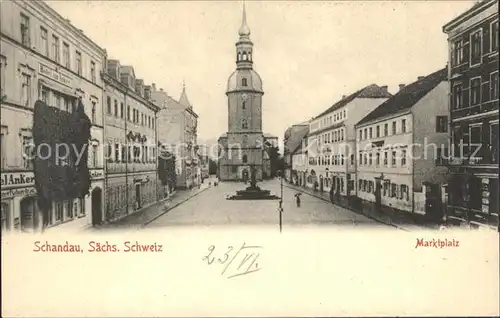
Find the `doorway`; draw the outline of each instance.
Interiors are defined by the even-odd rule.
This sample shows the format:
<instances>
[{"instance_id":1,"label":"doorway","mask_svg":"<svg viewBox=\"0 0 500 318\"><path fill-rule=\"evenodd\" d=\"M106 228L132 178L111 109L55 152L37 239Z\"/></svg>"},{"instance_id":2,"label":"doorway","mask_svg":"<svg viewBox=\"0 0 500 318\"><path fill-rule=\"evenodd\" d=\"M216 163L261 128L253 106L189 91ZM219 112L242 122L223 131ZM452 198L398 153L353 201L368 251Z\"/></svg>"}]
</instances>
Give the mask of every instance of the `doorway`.
<instances>
[{"instance_id":1,"label":"doorway","mask_svg":"<svg viewBox=\"0 0 500 318\"><path fill-rule=\"evenodd\" d=\"M426 184L425 203L425 211L427 218L431 221L439 221L443 216L443 210L441 196L441 187L437 184L432 184L428 183L430 184Z\"/></svg>"},{"instance_id":2,"label":"doorway","mask_svg":"<svg viewBox=\"0 0 500 318\"><path fill-rule=\"evenodd\" d=\"M242 172L242 178L245 183L247 183L248 182L249 174L247 169L244 169Z\"/></svg>"},{"instance_id":3,"label":"doorway","mask_svg":"<svg viewBox=\"0 0 500 318\"><path fill-rule=\"evenodd\" d=\"M22 200L20 204L20 222L22 232L32 232L37 229L38 222L39 218L38 214L37 205L35 197L27 197Z\"/></svg>"},{"instance_id":4,"label":"doorway","mask_svg":"<svg viewBox=\"0 0 500 318\"><path fill-rule=\"evenodd\" d=\"M101 188L97 187L91 192L91 200L92 220L92 224L93 226L100 225L102 222L102 192Z\"/></svg>"}]
</instances>

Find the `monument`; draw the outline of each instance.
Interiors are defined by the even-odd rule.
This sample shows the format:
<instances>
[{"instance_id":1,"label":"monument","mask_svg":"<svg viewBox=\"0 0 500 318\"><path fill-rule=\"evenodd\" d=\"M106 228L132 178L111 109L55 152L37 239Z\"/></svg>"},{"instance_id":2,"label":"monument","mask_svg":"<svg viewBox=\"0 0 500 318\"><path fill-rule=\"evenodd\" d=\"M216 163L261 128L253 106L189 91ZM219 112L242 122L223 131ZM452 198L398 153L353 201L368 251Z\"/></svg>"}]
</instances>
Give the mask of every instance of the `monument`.
<instances>
[{"instance_id":1,"label":"monument","mask_svg":"<svg viewBox=\"0 0 500 318\"><path fill-rule=\"evenodd\" d=\"M236 191L236 195L231 196L226 199L230 200L278 200L281 198L273 194L271 194L269 190L263 189L257 186L256 175L256 171L254 167L252 167L251 172L251 182L249 187L244 190L240 190Z\"/></svg>"}]
</instances>

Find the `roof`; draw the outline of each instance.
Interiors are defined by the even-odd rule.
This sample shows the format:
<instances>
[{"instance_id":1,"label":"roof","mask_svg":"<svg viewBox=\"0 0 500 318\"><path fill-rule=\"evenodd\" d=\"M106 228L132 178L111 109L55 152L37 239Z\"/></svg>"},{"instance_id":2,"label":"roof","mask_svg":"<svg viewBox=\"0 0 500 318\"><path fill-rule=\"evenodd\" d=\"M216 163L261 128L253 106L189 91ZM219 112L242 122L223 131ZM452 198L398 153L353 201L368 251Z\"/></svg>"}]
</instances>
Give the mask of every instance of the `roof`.
<instances>
[{"instance_id":1,"label":"roof","mask_svg":"<svg viewBox=\"0 0 500 318\"><path fill-rule=\"evenodd\" d=\"M306 137L309 131L309 127L308 126L292 134L288 140L284 148L288 148L290 154L294 153L299 149L302 144L303 139Z\"/></svg>"},{"instance_id":2,"label":"roof","mask_svg":"<svg viewBox=\"0 0 500 318\"><path fill-rule=\"evenodd\" d=\"M135 78L135 74L133 66L123 65L120 66L120 71L121 73L130 74Z\"/></svg>"},{"instance_id":3,"label":"roof","mask_svg":"<svg viewBox=\"0 0 500 318\"><path fill-rule=\"evenodd\" d=\"M370 85L365 87L361 89L339 101L329 108L317 116L312 119L318 118L333 111L343 107L352 101L357 98L388 98L392 96L392 95L382 88L375 84Z\"/></svg>"},{"instance_id":4,"label":"roof","mask_svg":"<svg viewBox=\"0 0 500 318\"><path fill-rule=\"evenodd\" d=\"M467 10L444 25L442 29L446 33L458 23L459 23L465 19L470 18L469 15L473 15L477 13L478 12L473 12L476 10L480 11L498 2L497 0L480 0L475 3L468 9Z\"/></svg>"},{"instance_id":5,"label":"roof","mask_svg":"<svg viewBox=\"0 0 500 318\"><path fill-rule=\"evenodd\" d=\"M179 99L179 103L187 107L192 107L192 106L187 97L185 86L186 85L183 85L183 89L181 95Z\"/></svg>"},{"instance_id":6,"label":"roof","mask_svg":"<svg viewBox=\"0 0 500 318\"><path fill-rule=\"evenodd\" d=\"M259 92L263 93L263 87L262 80L258 73L252 69L238 69L232 73L228 80L226 92L230 92L240 90L245 90ZM243 86L243 79L246 79L247 82L245 86Z\"/></svg>"},{"instance_id":7,"label":"roof","mask_svg":"<svg viewBox=\"0 0 500 318\"><path fill-rule=\"evenodd\" d=\"M439 84L447 79L447 68L445 67L413 83L406 86L392 97L380 105L356 124L356 126L388 115L394 113L409 109L432 90Z\"/></svg>"}]
</instances>

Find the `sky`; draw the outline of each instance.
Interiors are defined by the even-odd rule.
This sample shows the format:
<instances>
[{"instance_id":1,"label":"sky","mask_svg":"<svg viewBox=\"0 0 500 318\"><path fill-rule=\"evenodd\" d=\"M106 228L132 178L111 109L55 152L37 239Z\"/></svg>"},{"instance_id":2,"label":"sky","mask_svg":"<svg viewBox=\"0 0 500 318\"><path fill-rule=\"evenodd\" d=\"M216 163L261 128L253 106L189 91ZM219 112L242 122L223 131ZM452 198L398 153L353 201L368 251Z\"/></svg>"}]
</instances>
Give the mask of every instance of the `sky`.
<instances>
[{"instance_id":1,"label":"sky","mask_svg":"<svg viewBox=\"0 0 500 318\"><path fill-rule=\"evenodd\" d=\"M391 93L396 93L399 84L408 84L445 66L447 62L447 37L442 31L442 26L472 6L475 1L344 1L338 2L316 1L245 1L247 19L254 45L254 69L261 75L265 94L263 98L263 131L282 138L289 125L302 122L314 117L338 101L341 97L373 83L388 86ZM212 143L227 130L227 99L225 92L228 78L235 69L235 45L241 23L243 2L238 1L48 1L49 5L108 52L108 58L120 60L121 65L134 65L136 76L163 89L175 99L179 99L185 81L187 95L199 117L198 137L200 142Z\"/></svg>"}]
</instances>

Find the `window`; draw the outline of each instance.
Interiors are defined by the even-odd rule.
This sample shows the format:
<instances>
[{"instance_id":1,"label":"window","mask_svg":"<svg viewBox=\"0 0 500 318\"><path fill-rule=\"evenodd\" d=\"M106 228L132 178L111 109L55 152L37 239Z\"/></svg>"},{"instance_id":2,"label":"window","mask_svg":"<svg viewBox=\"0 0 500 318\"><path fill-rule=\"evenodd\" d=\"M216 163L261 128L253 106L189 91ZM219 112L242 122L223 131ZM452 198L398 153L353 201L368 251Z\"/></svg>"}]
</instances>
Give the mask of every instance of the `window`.
<instances>
[{"instance_id":1,"label":"window","mask_svg":"<svg viewBox=\"0 0 500 318\"><path fill-rule=\"evenodd\" d=\"M131 121L131 107L129 106L127 106L127 117L128 121Z\"/></svg>"},{"instance_id":2,"label":"window","mask_svg":"<svg viewBox=\"0 0 500 318\"><path fill-rule=\"evenodd\" d=\"M393 151L392 154L392 163L391 161L392 166L395 166L396 164L396 157L397 159L396 151Z\"/></svg>"},{"instance_id":3,"label":"window","mask_svg":"<svg viewBox=\"0 0 500 318\"><path fill-rule=\"evenodd\" d=\"M243 163L247 163L247 155L243 155L242 160Z\"/></svg>"},{"instance_id":4,"label":"window","mask_svg":"<svg viewBox=\"0 0 500 318\"><path fill-rule=\"evenodd\" d=\"M376 164L377 166L380 165L380 154L378 151L376 154Z\"/></svg>"},{"instance_id":5,"label":"window","mask_svg":"<svg viewBox=\"0 0 500 318\"><path fill-rule=\"evenodd\" d=\"M247 120L246 119L242 119L242 127L243 129L247 129L248 127Z\"/></svg>"},{"instance_id":6,"label":"window","mask_svg":"<svg viewBox=\"0 0 500 318\"><path fill-rule=\"evenodd\" d=\"M340 130L340 140L343 141L344 139L344 135L343 130Z\"/></svg>"},{"instance_id":7,"label":"window","mask_svg":"<svg viewBox=\"0 0 500 318\"><path fill-rule=\"evenodd\" d=\"M359 164L362 165L363 164L362 159L362 155L360 152L359 157Z\"/></svg>"},{"instance_id":8,"label":"window","mask_svg":"<svg viewBox=\"0 0 500 318\"><path fill-rule=\"evenodd\" d=\"M491 24L491 38L490 42L491 52L498 51L499 49L499 21L497 20Z\"/></svg>"},{"instance_id":9,"label":"window","mask_svg":"<svg viewBox=\"0 0 500 318\"><path fill-rule=\"evenodd\" d=\"M394 136L397 132L396 122L394 120L392 123L392 133Z\"/></svg>"},{"instance_id":10,"label":"window","mask_svg":"<svg viewBox=\"0 0 500 318\"><path fill-rule=\"evenodd\" d=\"M7 203L1 202L1 228L2 232L7 230L9 225L8 222L9 209L9 205Z\"/></svg>"},{"instance_id":11,"label":"window","mask_svg":"<svg viewBox=\"0 0 500 318\"><path fill-rule=\"evenodd\" d=\"M458 84L454 86L453 85L452 101L452 105L453 109L458 109L463 107L462 86L462 84Z\"/></svg>"},{"instance_id":12,"label":"window","mask_svg":"<svg viewBox=\"0 0 500 318\"><path fill-rule=\"evenodd\" d=\"M63 42L63 64L66 68L70 68L70 55L69 44L65 42Z\"/></svg>"},{"instance_id":13,"label":"window","mask_svg":"<svg viewBox=\"0 0 500 318\"><path fill-rule=\"evenodd\" d=\"M91 61L91 80L94 84L96 81L96 66L94 61Z\"/></svg>"},{"instance_id":14,"label":"window","mask_svg":"<svg viewBox=\"0 0 500 318\"><path fill-rule=\"evenodd\" d=\"M499 127L498 122L490 125L490 154L491 152L492 163L498 164L499 160L499 147L498 143L499 143L498 137L499 131Z\"/></svg>"},{"instance_id":15,"label":"window","mask_svg":"<svg viewBox=\"0 0 500 318\"><path fill-rule=\"evenodd\" d=\"M64 106L64 110L68 112L72 112L74 109L75 108L74 105L75 100L73 98L67 97L63 97L61 96L62 100L63 98Z\"/></svg>"},{"instance_id":16,"label":"window","mask_svg":"<svg viewBox=\"0 0 500 318\"><path fill-rule=\"evenodd\" d=\"M74 217L73 210L73 201L71 200L69 200L64 202L64 209L66 210L66 214L68 219L72 219Z\"/></svg>"},{"instance_id":17,"label":"window","mask_svg":"<svg viewBox=\"0 0 500 318\"><path fill-rule=\"evenodd\" d=\"M463 63L463 42L462 40L458 40L453 43L452 50L453 50L452 55L452 65L454 66L459 65Z\"/></svg>"},{"instance_id":18,"label":"window","mask_svg":"<svg viewBox=\"0 0 500 318\"><path fill-rule=\"evenodd\" d=\"M448 126L448 121L447 116L436 116L436 132L441 133L445 133L449 130L447 130Z\"/></svg>"},{"instance_id":19,"label":"window","mask_svg":"<svg viewBox=\"0 0 500 318\"><path fill-rule=\"evenodd\" d=\"M5 161L6 147L5 143L6 141L6 135L4 132L3 126L2 129L0 136L0 149L1 163L1 167L2 169L6 168L6 159Z\"/></svg>"},{"instance_id":20,"label":"window","mask_svg":"<svg viewBox=\"0 0 500 318\"><path fill-rule=\"evenodd\" d=\"M386 124L388 123L384 124L384 136L388 136L388 124Z\"/></svg>"},{"instance_id":21,"label":"window","mask_svg":"<svg viewBox=\"0 0 500 318\"><path fill-rule=\"evenodd\" d=\"M471 51L470 62L471 66L481 63L482 55L482 29L480 29L470 35Z\"/></svg>"},{"instance_id":22,"label":"window","mask_svg":"<svg viewBox=\"0 0 500 318\"><path fill-rule=\"evenodd\" d=\"M118 102L115 98L114 103L114 116L118 117Z\"/></svg>"},{"instance_id":23,"label":"window","mask_svg":"<svg viewBox=\"0 0 500 318\"><path fill-rule=\"evenodd\" d=\"M242 104L242 109L246 109L246 101L243 101Z\"/></svg>"},{"instance_id":24,"label":"window","mask_svg":"<svg viewBox=\"0 0 500 318\"><path fill-rule=\"evenodd\" d=\"M370 127L369 130L369 138L372 139L373 138L372 131L372 127Z\"/></svg>"},{"instance_id":25,"label":"window","mask_svg":"<svg viewBox=\"0 0 500 318\"><path fill-rule=\"evenodd\" d=\"M364 131L364 139L367 139L367 128L365 128Z\"/></svg>"},{"instance_id":26,"label":"window","mask_svg":"<svg viewBox=\"0 0 500 318\"><path fill-rule=\"evenodd\" d=\"M94 167L94 168L98 166L98 145L94 144L92 144L92 167Z\"/></svg>"},{"instance_id":27,"label":"window","mask_svg":"<svg viewBox=\"0 0 500 318\"><path fill-rule=\"evenodd\" d=\"M436 154L435 163L436 166L443 166L447 165L448 152L448 148L444 147L439 147L435 150L437 150Z\"/></svg>"},{"instance_id":28,"label":"window","mask_svg":"<svg viewBox=\"0 0 500 318\"><path fill-rule=\"evenodd\" d=\"M247 79L246 78L242 78L242 86L246 86L245 87L247 86Z\"/></svg>"},{"instance_id":29,"label":"window","mask_svg":"<svg viewBox=\"0 0 500 318\"><path fill-rule=\"evenodd\" d=\"M76 51L76 70L77 74L81 76L82 74L82 57L81 52L77 51Z\"/></svg>"},{"instance_id":30,"label":"window","mask_svg":"<svg viewBox=\"0 0 500 318\"><path fill-rule=\"evenodd\" d=\"M55 62L58 63L60 62L60 44L59 39L57 36L53 35L52 38L52 56Z\"/></svg>"},{"instance_id":31,"label":"window","mask_svg":"<svg viewBox=\"0 0 500 318\"><path fill-rule=\"evenodd\" d=\"M490 100L498 100L499 98L499 73L498 71L496 72L491 74L490 77Z\"/></svg>"},{"instance_id":32,"label":"window","mask_svg":"<svg viewBox=\"0 0 500 318\"><path fill-rule=\"evenodd\" d=\"M401 124L401 129L402 133L406 133L406 120L404 119L402 119Z\"/></svg>"},{"instance_id":33,"label":"window","mask_svg":"<svg viewBox=\"0 0 500 318\"><path fill-rule=\"evenodd\" d=\"M478 125L479 126L470 126L470 141L469 148L471 159L478 159L480 156L480 152L482 144L482 127Z\"/></svg>"},{"instance_id":34,"label":"window","mask_svg":"<svg viewBox=\"0 0 500 318\"><path fill-rule=\"evenodd\" d=\"M380 127L378 124L376 127L376 136L377 138L380 137Z\"/></svg>"},{"instance_id":35,"label":"window","mask_svg":"<svg viewBox=\"0 0 500 318\"><path fill-rule=\"evenodd\" d=\"M372 165L372 153L369 153L369 165Z\"/></svg>"},{"instance_id":36,"label":"window","mask_svg":"<svg viewBox=\"0 0 500 318\"><path fill-rule=\"evenodd\" d=\"M397 195L397 184L391 184L391 195L389 196L393 197L396 197Z\"/></svg>"},{"instance_id":37,"label":"window","mask_svg":"<svg viewBox=\"0 0 500 318\"><path fill-rule=\"evenodd\" d=\"M114 158L115 162L119 162L121 158L120 155L120 145L117 143L115 143L114 148L115 153L114 154Z\"/></svg>"},{"instance_id":38,"label":"window","mask_svg":"<svg viewBox=\"0 0 500 318\"><path fill-rule=\"evenodd\" d=\"M475 79L471 79L471 84L470 95L471 93L470 100L471 106L479 104L481 101L481 78L473 78Z\"/></svg>"},{"instance_id":39,"label":"window","mask_svg":"<svg viewBox=\"0 0 500 318\"><path fill-rule=\"evenodd\" d=\"M127 147L125 145L121 145L121 162L125 163L127 160Z\"/></svg>"},{"instance_id":40,"label":"window","mask_svg":"<svg viewBox=\"0 0 500 318\"><path fill-rule=\"evenodd\" d=\"M21 37L21 41L24 46L28 46L29 47L31 46L30 37L30 22L29 17L21 13L21 21L20 25Z\"/></svg>"},{"instance_id":41,"label":"window","mask_svg":"<svg viewBox=\"0 0 500 318\"><path fill-rule=\"evenodd\" d=\"M400 198L409 201L409 189L407 185L401 185L400 188Z\"/></svg>"},{"instance_id":42,"label":"window","mask_svg":"<svg viewBox=\"0 0 500 318\"><path fill-rule=\"evenodd\" d=\"M359 140L362 140L362 130L359 130Z\"/></svg>"},{"instance_id":43,"label":"window","mask_svg":"<svg viewBox=\"0 0 500 318\"><path fill-rule=\"evenodd\" d=\"M62 96L55 92L53 92L54 99L55 103L55 107L59 109L63 109L61 107L61 100Z\"/></svg>"},{"instance_id":44,"label":"window","mask_svg":"<svg viewBox=\"0 0 500 318\"><path fill-rule=\"evenodd\" d=\"M6 61L6 57L2 55L0 55L0 97L2 97L3 98L5 90L5 80L6 68L7 64Z\"/></svg>"},{"instance_id":45,"label":"window","mask_svg":"<svg viewBox=\"0 0 500 318\"><path fill-rule=\"evenodd\" d=\"M387 166L388 162L388 152L386 152L388 151L384 152L384 165Z\"/></svg>"},{"instance_id":46,"label":"window","mask_svg":"<svg viewBox=\"0 0 500 318\"><path fill-rule=\"evenodd\" d=\"M96 102L93 101L92 104L91 119L92 123L96 124Z\"/></svg>"},{"instance_id":47,"label":"window","mask_svg":"<svg viewBox=\"0 0 500 318\"><path fill-rule=\"evenodd\" d=\"M41 27L40 29L41 41L41 45L42 53L47 56L49 55L48 35L48 31L45 28Z\"/></svg>"},{"instance_id":48,"label":"window","mask_svg":"<svg viewBox=\"0 0 500 318\"><path fill-rule=\"evenodd\" d=\"M31 95L31 76L27 74L23 73L22 76L22 87L21 92L22 90L22 97L21 95L22 100L22 104L25 106L29 106L30 105Z\"/></svg>"},{"instance_id":49,"label":"window","mask_svg":"<svg viewBox=\"0 0 500 318\"><path fill-rule=\"evenodd\" d=\"M41 94L41 100L46 104L48 104L49 92L45 87L42 87Z\"/></svg>"},{"instance_id":50,"label":"window","mask_svg":"<svg viewBox=\"0 0 500 318\"><path fill-rule=\"evenodd\" d=\"M401 155L401 165L404 166L406 165L407 158L407 154L406 150L402 150Z\"/></svg>"},{"instance_id":51,"label":"window","mask_svg":"<svg viewBox=\"0 0 500 318\"><path fill-rule=\"evenodd\" d=\"M55 211L56 221L62 221L63 217L63 204L61 202L57 202L53 205L55 205Z\"/></svg>"},{"instance_id":52,"label":"window","mask_svg":"<svg viewBox=\"0 0 500 318\"><path fill-rule=\"evenodd\" d=\"M107 112L108 114L112 114L111 98L110 96L107 96Z\"/></svg>"}]
</instances>

